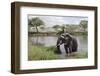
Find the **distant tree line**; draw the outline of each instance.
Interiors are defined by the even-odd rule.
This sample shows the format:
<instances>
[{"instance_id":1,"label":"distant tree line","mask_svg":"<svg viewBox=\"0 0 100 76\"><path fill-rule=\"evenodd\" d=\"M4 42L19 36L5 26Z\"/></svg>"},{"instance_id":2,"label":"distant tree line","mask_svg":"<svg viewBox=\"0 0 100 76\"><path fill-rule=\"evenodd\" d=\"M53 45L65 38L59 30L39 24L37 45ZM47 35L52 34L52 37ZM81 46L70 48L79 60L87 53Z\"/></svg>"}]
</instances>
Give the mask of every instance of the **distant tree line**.
<instances>
[{"instance_id":1,"label":"distant tree line","mask_svg":"<svg viewBox=\"0 0 100 76\"><path fill-rule=\"evenodd\" d=\"M82 32L86 32L87 30L88 21L86 20L81 20L79 24L65 24L59 25L55 25L51 28L55 29L56 33L60 33L59 34L66 32L72 33L76 31L74 30L79 30L80 31L81 29ZM44 29L45 25L44 21L38 17L33 18L29 19L28 20L28 26L29 28L33 27L37 28L36 29L37 34L39 32L38 28ZM40 27L41 26L43 27Z\"/></svg>"}]
</instances>

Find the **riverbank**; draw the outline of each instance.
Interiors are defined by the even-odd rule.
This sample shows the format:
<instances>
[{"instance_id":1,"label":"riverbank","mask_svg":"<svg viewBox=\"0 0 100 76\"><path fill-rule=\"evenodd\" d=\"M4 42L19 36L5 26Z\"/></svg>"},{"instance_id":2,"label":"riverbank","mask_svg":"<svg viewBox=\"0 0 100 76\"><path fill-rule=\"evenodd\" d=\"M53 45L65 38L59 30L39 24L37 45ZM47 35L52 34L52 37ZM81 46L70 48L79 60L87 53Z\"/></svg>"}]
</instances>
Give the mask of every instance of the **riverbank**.
<instances>
[{"instance_id":1,"label":"riverbank","mask_svg":"<svg viewBox=\"0 0 100 76\"><path fill-rule=\"evenodd\" d=\"M40 32L36 33L37 32L28 32L28 36L57 36L60 35L56 33L58 32L43 32L45 33ZM88 33L86 32L73 32L68 34L75 35L77 36L78 35L86 35L87 37Z\"/></svg>"}]
</instances>

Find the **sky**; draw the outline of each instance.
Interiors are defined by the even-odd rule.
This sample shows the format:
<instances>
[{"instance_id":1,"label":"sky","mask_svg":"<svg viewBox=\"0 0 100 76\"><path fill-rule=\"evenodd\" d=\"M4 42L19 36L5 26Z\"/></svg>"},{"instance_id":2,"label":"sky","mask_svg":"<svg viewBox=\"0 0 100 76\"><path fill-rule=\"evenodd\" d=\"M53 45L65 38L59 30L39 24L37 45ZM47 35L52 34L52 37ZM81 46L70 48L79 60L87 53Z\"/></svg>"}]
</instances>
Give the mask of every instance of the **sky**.
<instances>
[{"instance_id":1,"label":"sky","mask_svg":"<svg viewBox=\"0 0 100 76\"><path fill-rule=\"evenodd\" d=\"M87 17L73 16L49 16L37 15L38 16L34 15L29 15L28 18L29 19L33 18L38 17L42 20L43 20L46 26L47 27L51 27L55 25L59 25L68 24L79 24L81 20L88 20L88 18Z\"/></svg>"}]
</instances>

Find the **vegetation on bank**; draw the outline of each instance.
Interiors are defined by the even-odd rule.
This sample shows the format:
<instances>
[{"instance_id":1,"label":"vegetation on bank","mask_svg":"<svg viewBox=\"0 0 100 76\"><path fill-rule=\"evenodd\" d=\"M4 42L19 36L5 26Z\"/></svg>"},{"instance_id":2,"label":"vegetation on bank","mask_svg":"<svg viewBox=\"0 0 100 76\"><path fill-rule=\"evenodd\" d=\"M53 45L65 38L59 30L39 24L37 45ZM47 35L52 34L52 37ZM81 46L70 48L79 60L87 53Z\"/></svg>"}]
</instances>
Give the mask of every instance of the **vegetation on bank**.
<instances>
[{"instance_id":1,"label":"vegetation on bank","mask_svg":"<svg viewBox=\"0 0 100 76\"><path fill-rule=\"evenodd\" d=\"M33 45L35 46L32 46L29 48L28 55L29 53L28 58L30 60L47 60L58 59L59 57L60 56L54 53L55 49L56 48L51 47L47 47L39 46Z\"/></svg>"},{"instance_id":2,"label":"vegetation on bank","mask_svg":"<svg viewBox=\"0 0 100 76\"><path fill-rule=\"evenodd\" d=\"M34 36L32 37L37 36L57 36L60 35L55 32L45 33L37 32L39 33L28 32L29 37L30 36ZM87 36L89 34L86 32L72 32L74 33L69 33L69 34L77 36L78 35L82 35Z\"/></svg>"},{"instance_id":3,"label":"vegetation on bank","mask_svg":"<svg viewBox=\"0 0 100 76\"><path fill-rule=\"evenodd\" d=\"M50 60L59 59L63 59L59 56L62 54L57 54L54 52L58 50L57 49L55 46L47 47L37 45L33 45L29 47L28 56L28 60L31 60L29 61L34 60ZM72 53L72 54L68 56L66 54L66 59L70 59L83 58L87 58L88 57L88 53L85 51L81 51L83 52L78 52Z\"/></svg>"}]
</instances>

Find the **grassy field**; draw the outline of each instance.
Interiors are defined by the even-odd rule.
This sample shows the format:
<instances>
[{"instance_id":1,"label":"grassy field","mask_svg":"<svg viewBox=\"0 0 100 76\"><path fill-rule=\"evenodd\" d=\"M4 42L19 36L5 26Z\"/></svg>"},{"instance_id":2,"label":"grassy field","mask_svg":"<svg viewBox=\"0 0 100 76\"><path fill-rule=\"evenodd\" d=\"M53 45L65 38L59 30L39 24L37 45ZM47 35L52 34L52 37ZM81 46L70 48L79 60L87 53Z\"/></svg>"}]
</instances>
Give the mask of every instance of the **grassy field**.
<instances>
[{"instance_id":1,"label":"grassy field","mask_svg":"<svg viewBox=\"0 0 100 76\"><path fill-rule=\"evenodd\" d=\"M31 60L47 60L58 59L60 57L58 55L54 53L55 48L49 47L38 46L34 45L35 46L31 46L28 52L28 59ZM49 50L52 49L51 51Z\"/></svg>"},{"instance_id":2,"label":"grassy field","mask_svg":"<svg viewBox=\"0 0 100 76\"><path fill-rule=\"evenodd\" d=\"M38 45L30 45L29 48L28 55L28 59L29 61L34 60L49 60L62 59L60 55L61 54L56 54L55 51L57 50L56 47L52 46L50 47L46 47ZM88 57L88 53L85 51L81 52L77 52L73 53L72 54L68 56L67 57L67 54L65 58L68 59L72 59L83 58L87 58Z\"/></svg>"}]
</instances>

